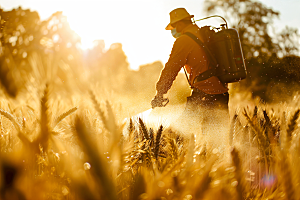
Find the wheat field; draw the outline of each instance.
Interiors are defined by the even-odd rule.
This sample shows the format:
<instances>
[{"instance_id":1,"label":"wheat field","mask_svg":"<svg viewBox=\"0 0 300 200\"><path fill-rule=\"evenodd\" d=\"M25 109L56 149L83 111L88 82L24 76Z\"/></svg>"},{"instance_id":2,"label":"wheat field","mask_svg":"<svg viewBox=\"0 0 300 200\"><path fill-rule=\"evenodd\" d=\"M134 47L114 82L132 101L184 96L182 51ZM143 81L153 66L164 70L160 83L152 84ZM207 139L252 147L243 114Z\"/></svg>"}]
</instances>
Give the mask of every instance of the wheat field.
<instances>
[{"instance_id":1,"label":"wheat field","mask_svg":"<svg viewBox=\"0 0 300 200\"><path fill-rule=\"evenodd\" d=\"M69 200L90 199L192 199L289 199L299 199L300 195L298 190L300 178L299 162L300 158L300 142L298 120L300 111L295 104L269 105L258 103L253 106L241 106L233 112L228 133L217 133L226 135L229 139L223 152L199 139L199 133L185 134L162 124L151 125L141 118L134 117L128 118L125 122L120 108L112 101L101 99L100 95L91 89L87 92L75 95L71 98L57 98L55 88L50 84L46 84L37 91L29 91L31 98L21 101L7 97L0 100L1 164L1 199L65 199Z\"/></svg>"},{"instance_id":2,"label":"wheat field","mask_svg":"<svg viewBox=\"0 0 300 200\"><path fill-rule=\"evenodd\" d=\"M155 94L155 85L164 66L162 62L158 61L140 66L138 70L132 70L121 43L112 43L108 49L103 40L94 40L94 48L83 50L81 46L81 39L69 24L66 16L60 11L54 13L47 19L41 20L38 12L20 7L7 11L0 7L0 200L300 200L300 131L299 127L300 103L299 85L300 81L299 58L294 52L299 53L299 36L297 29L286 27L282 33L270 34L266 31L279 28L270 26L279 13L257 1L218 1L206 1L208 14L216 8L223 9L228 16L232 15L237 24L247 67L247 78L238 83L229 84L229 116L213 113L210 120L227 121L225 126L220 129L213 127L203 134L202 130L203 124L191 118L186 118L188 123L181 121L179 117L185 106L186 99L191 93L184 73L179 73L167 95L171 102L166 107L151 109L151 100ZM123 22L113 20L109 14L104 20L119 28L117 32L102 26L99 18L89 16L89 22L82 19L84 12L97 12L83 8L75 9L72 1L71 9L87 24L109 34L116 41L115 34L131 33L132 38L127 38L131 45L134 39L149 48L132 29L129 23L141 29L152 34L146 41L155 44L153 52L162 47L150 27L154 23L145 21L141 24L126 21L126 30L119 27ZM135 48L136 56L147 54L141 49ZM117 11L113 9L113 15L123 18ZM121 8L136 16L136 7L134 12Z\"/></svg>"}]
</instances>

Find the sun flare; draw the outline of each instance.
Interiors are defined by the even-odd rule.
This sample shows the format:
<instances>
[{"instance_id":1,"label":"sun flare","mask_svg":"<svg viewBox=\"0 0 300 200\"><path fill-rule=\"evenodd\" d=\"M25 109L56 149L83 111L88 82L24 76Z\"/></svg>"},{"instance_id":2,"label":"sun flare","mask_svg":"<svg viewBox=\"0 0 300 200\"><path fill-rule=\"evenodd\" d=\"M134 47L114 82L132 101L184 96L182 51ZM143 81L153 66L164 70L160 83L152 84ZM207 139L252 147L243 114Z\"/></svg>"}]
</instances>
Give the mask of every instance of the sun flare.
<instances>
[{"instance_id":1,"label":"sun flare","mask_svg":"<svg viewBox=\"0 0 300 200\"><path fill-rule=\"evenodd\" d=\"M94 44L94 40L104 40L106 49L108 49L112 43L122 43L123 49L128 58L128 61L132 69L138 69L139 65L150 63L160 60L166 62L174 39L163 29L168 22L168 15L162 16L159 14L153 15L153 10L163 9L160 2L155 0L151 2L143 2L103 1L88 1L83 5L75 1L72 5L72 9L69 8L70 2L66 1L62 1L62 5L63 13L67 18L71 28L73 30L81 37L81 46L83 50L92 48ZM168 41L170 45L159 45ZM141 7L146 9L136 9L136 6ZM152 27L156 27L159 26L159 31ZM161 52L169 52L164 54Z\"/></svg>"}]
</instances>

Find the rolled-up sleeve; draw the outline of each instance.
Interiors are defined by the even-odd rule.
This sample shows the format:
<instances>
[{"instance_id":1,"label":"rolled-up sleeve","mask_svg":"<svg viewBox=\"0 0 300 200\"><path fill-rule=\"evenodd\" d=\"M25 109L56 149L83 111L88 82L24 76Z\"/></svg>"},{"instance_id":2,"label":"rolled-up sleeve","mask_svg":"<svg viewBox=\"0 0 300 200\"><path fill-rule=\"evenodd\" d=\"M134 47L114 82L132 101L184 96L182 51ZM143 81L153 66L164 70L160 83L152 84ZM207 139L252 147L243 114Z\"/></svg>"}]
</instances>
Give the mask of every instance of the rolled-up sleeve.
<instances>
[{"instance_id":1,"label":"rolled-up sleeve","mask_svg":"<svg viewBox=\"0 0 300 200\"><path fill-rule=\"evenodd\" d=\"M193 44L192 46L191 40L189 37L184 35L179 38L175 41L168 61L165 65L164 69L161 72L160 77L156 85L156 89L158 94L166 94L167 92L171 87L174 81L182 67L186 64L188 55L192 49Z\"/></svg>"}]
</instances>

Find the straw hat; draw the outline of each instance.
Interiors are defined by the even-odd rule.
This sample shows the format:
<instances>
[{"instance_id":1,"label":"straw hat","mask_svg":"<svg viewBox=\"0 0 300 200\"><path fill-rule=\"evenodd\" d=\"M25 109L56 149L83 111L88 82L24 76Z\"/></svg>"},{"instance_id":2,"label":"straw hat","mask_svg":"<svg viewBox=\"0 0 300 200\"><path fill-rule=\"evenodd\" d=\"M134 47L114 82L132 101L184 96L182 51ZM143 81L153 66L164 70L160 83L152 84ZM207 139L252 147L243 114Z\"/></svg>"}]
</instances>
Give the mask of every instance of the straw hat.
<instances>
[{"instance_id":1,"label":"straw hat","mask_svg":"<svg viewBox=\"0 0 300 200\"><path fill-rule=\"evenodd\" d=\"M173 24L177 22L186 18L188 18L189 19L194 17L194 15L190 15L186 10L185 8L178 8L173 10L169 13L170 15L170 23L168 25L165 29L168 30L172 30L173 28L171 24Z\"/></svg>"}]
</instances>

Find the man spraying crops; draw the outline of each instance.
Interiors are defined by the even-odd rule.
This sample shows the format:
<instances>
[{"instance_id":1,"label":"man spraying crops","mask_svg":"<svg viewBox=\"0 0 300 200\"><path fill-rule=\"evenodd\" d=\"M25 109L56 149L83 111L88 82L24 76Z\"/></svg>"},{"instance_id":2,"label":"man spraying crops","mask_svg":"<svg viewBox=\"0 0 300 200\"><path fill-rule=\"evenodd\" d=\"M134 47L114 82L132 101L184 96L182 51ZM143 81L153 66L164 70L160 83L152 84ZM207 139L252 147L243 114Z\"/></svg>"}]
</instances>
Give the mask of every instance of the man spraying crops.
<instances>
[{"instance_id":1,"label":"man spraying crops","mask_svg":"<svg viewBox=\"0 0 300 200\"><path fill-rule=\"evenodd\" d=\"M178 8L170 12L170 23L167 25L166 30L171 30L172 35L176 38L169 59L161 73L160 77L156 85L157 94L151 102L152 108L164 106L167 99L163 97L171 87L174 80L181 69L184 68L188 75L187 77L192 90L191 96L187 98L187 104L182 118L191 117L197 120L187 122L193 127L193 123L199 123L198 117L201 117L202 122L205 121L208 126L203 126L202 129L203 134L209 130L206 128L211 128L216 124L220 124L220 120L224 120L222 115L222 119L218 119L215 112L217 110L225 111L225 115L228 114L228 105L229 97L227 84L222 83L217 76L213 76L201 81L196 81L199 75L203 74L206 71L211 68L211 62L203 46L201 46L187 34L191 34L204 43L204 38L200 33L200 29L196 24L192 22L193 15L191 15L183 8Z\"/></svg>"},{"instance_id":2,"label":"man spraying crops","mask_svg":"<svg viewBox=\"0 0 300 200\"><path fill-rule=\"evenodd\" d=\"M189 98L188 96L187 107L195 105L201 105L207 107L221 107L227 110L229 97L227 84L223 84L215 75L203 81L198 82L194 82L194 79L200 74L208 70L209 68L210 62L204 48L199 46L194 40L184 33L190 32L201 40L203 40L202 35L200 35L200 28L195 24L193 24L191 20L194 16L189 14L184 8L179 8L170 12L170 22L166 28L166 30L171 30L173 36L177 37L172 49L169 59L161 73L159 80L156 85L157 94L151 103L153 107L158 107L162 106L164 100L163 95L167 93L180 70L183 66L189 75L189 82L193 90L192 94Z\"/></svg>"}]
</instances>

